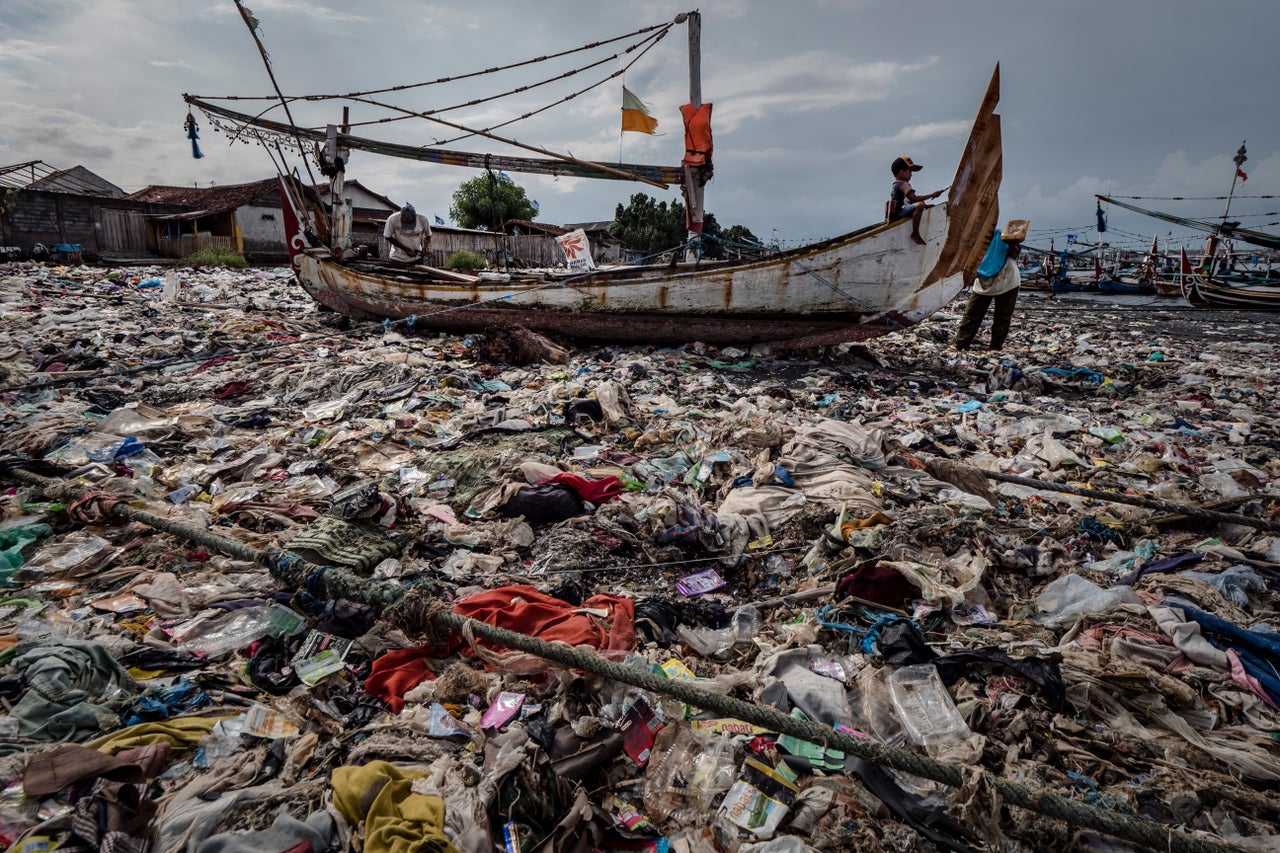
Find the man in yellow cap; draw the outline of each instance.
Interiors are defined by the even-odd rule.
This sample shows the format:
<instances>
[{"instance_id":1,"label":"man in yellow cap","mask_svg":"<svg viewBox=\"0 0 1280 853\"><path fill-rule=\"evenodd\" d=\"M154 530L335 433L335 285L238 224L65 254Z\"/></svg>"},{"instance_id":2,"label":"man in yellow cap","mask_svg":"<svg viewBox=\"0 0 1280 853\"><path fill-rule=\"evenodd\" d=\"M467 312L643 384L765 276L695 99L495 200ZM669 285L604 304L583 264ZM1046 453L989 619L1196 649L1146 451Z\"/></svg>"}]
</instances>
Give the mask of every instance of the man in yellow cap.
<instances>
[{"instance_id":1,"label":"man in yellow cap","mask_svg":"<svg viewBox=\"0 0 1280 853\"><path fill-rule=\"evenodd\" d=\"M1008 335L1021 281L1017 259L1029 225L1028 220L1011 220L1003 232L998 228L977 272L954 342L956 349L966 350L971 346L989 307L994 305L990 342L990 351L1000 351Z\"/></svg>"}]
</instances>

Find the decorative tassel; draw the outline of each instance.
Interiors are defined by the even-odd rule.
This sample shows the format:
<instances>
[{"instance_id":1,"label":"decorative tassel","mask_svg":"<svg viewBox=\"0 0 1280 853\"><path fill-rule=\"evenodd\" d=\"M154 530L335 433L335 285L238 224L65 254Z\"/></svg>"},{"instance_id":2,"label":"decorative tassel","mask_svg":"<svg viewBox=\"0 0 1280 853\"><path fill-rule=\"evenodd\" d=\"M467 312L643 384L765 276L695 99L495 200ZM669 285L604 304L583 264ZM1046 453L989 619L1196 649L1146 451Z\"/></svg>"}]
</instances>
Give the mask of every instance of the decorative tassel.
<instances>
[{"instance_id":1,"label":"decorative tassel","mask_svg":"<svg viewBox=\"0 0 1280 853\"><path fill-rule=\"evenodd\" d=\"M192 113L188 112L184 126L192 145L192 155L194 159L199 159L204 156L198 146L198 126Z\"/></svg>"}]
</instances>

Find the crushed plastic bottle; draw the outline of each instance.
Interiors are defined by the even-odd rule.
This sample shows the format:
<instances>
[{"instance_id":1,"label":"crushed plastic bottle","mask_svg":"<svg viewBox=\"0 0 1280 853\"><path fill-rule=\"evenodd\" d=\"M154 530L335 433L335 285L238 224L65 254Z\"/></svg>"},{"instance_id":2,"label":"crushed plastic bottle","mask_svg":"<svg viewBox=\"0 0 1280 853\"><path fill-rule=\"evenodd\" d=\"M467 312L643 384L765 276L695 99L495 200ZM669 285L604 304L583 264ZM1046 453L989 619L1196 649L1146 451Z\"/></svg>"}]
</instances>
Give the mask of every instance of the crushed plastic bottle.
<instances>
[{"instance_id":1,"label":"crushed plastic bottle","mask_svg":"<svg viewBox=\"0 0 1280 853\"><path fill-rule=\"evenodd\" d=\"M726 653L735 645L750 642L759 632L763 624L763 618L759 610L753 606L747 605L735 611L728 626L720 629L709 629L693 628L683 625L677 628L677 634L681 640L697 653L707 658Z\"/></svg>"},{"instance_id":2,"label":"crushed plastic bottle","mask_svg":"<svg viewBox=\"0 0 1280 853\"><path fill-rule=\"evenodd\" d=\"M913 743L931 749L937 749L965 740L972 733L959 713L935 666L930 663L899 668L888 676L888 685L892 702L905 732Z\"/></svg>"}]
</instances>

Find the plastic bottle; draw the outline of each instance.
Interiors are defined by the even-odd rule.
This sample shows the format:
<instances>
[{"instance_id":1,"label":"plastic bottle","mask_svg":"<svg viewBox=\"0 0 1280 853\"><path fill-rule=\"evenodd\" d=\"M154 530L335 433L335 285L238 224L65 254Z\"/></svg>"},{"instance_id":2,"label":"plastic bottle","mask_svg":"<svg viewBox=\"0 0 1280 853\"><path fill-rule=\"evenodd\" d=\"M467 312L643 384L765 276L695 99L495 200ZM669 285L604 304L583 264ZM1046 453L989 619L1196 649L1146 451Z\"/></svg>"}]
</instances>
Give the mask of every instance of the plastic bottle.
<instances>
[{"instance_id":1,"label":"plastic bottle","mask_svg":"<svg viewBox=\"0 0 1280 853\"><path fill-rule=\"evenodd\" d=\"M921 664L899 668L889 675L888 684L891 699L905 732L913 743L932 749L961 741L971 736L970 729L958 712L950 695L933 664Z\"/></svg>"},{"instance_id":2,"label":"plastic bottle","mask_svg":"<svg viewBox=\"0 0 1280 853\"><path fill-rule=\"evenodd\" d=\"M677 636L697 653L705 657L715 656L729 651L736 644L750 642L759 632L763 624L763 618L758 609L748 604L735 611L728 626L721 629L699 629L682 625L677 628Z\"/></svg>"}]
</instances>

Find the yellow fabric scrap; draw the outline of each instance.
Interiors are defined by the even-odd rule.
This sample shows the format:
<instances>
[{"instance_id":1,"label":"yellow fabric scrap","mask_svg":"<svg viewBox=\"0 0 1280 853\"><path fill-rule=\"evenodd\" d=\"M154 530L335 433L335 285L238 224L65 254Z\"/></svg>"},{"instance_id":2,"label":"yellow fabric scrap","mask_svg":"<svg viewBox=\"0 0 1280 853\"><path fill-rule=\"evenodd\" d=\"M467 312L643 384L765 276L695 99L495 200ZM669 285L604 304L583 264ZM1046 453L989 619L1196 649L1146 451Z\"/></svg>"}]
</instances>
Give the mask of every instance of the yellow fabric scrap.
<instances>
[{"instance_id":1,"label":"yellow fabric scrap","mask_svg":"<svg viewBox=\"0 0 1280 853\"><path fill-rule=\"evenodd\" d=\"M424 774L400 769L384 761L375 761L362 766L345 766L334 769L331 779L334 805L349 822L365 822L363 853L458 853L443 832L445 808L442 798L415 793L411 790L412 782Z\"/></svg>"},{"instance_id":2,"label":"yellow fabric scrap","mask_svg":"<svg viewBox=\"0 0 1280 853\"><path fill-rule=\"evenodd\" d=\"M176 748L196 745L200 739L209 733L217 722L224 719L235 719L233 715L220 717L182 717L159 722L140 723L103 736L83 744L89 748L111 755L126 749L162 743L167 743Z\"/></svg>"}]
</instances>

